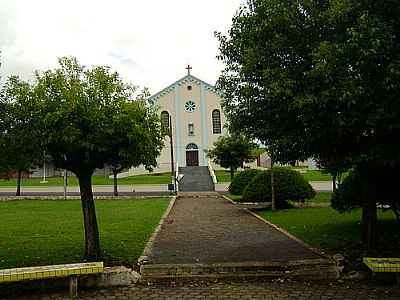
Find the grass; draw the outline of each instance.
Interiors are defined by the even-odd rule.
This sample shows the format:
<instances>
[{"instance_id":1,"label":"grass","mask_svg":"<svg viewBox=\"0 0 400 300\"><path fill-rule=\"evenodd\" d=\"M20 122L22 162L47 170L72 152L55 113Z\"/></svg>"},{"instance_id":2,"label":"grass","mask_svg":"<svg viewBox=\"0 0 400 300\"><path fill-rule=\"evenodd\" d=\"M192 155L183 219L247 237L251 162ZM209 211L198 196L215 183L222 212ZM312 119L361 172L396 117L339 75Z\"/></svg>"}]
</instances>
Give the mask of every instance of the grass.
<instances>
[{"instance_id":1,"label":"grass","mask_svg":"<svg viewBox=\"0 0 400 300\"><path fill-rule=\"evenodd\" d=\"M217 181L218 183L231 182L230 173L230 171L228 170L215 170L215 174L217 178ZM236 171L235 174L237 173Z\"/></svg>"},{"instance_id":2,"label":"grass","mask_svg":"<svg viewBox=\"0 0 400 300\"><path fill-rule=\"evenodd\" d=\"M23 200L19 201L0 202L0 219L2 223L0 230L0 269L7 268L53 264L81 262L84 248L84 231L82 221L81 205L79 200ZM150 198L146 199L112 200L96 200L97 217L99 226L101 246L104 254L104 260L107 265L124 264L132 265L141 254L147 241L158 223L169 202L169 198Z\"/></svg>"},{"instance_id":3,"label":"grass","mask_svg":"<svg viewBox=\"0 0 400 300\"><path fill-rule=\"evenodd\" d=\"M330 203L331 198L332 196L332 192L316 192L316 194L314 198L306 200L306 202L319 203Z\"/></svg>"},{"instance_id":4,"label":"grass","mask_svg":"<svg viewBox=\"0 0 400 300\"><path fill-rule=\"evenodd\" d=\"M326 173L322 173L321 171L315 170L307 170L303 173L302 171L301 174L307 181L332 181L332 177L331 175Z\"/></svg>"},{"instance_id":5,"label":"grass","mask_svg":"<svg viewBox=\"0 0 400 300\"><path fill-rule=\"evenodd\" d=\"M229 193L229 194L226 195L227 197L234 201L240 201L242 199L242 195L234 195Z\"/></svg>"},{"instance_id":6,"label":"grass","mask_svg":"<svg viewBox=\"0 0 400 300\"><path fill-rule=\"evenodd\" d=\"M301 209L291 209L281 210L273 212L269 211L263 211L259 213L265 219L281 227L302 240L311 245L332 253L356 253L355 257L359 257L362 250L360 246L361 221L361 210L340 214L332 208L303 208ZM399 226L392 211L378 211L380 245L379 254L384 256L387 255L394 255L398 256L400 249L400 235Z\"/></svg>"},{"instance_id":7,"label":"grass","mask_svg":"<svg viewBox=\"0 0 400 300\"><path fill-rule=\"evenodd\" d=\"M151 173L149 174L141 175L137 175L118 179L118 184L121 185L144 184L166 184L170 183L171 179L171 173ZM42 180L42 178L23 178L21 184L23 186L39 186L43 187L50 186L63 186L63 177L50 177L46 179L49 182L45 183L40 183ZM100 175L96 175L92 177L92 185L113 185L113 179L111 179L107 176ZM0 187L16 187L16 179L12 179L8 180L0 179ZM68 176L68 186L75 186L79 185L78 182L77 177L73 176Z\"/></svg>"}]
</instances>

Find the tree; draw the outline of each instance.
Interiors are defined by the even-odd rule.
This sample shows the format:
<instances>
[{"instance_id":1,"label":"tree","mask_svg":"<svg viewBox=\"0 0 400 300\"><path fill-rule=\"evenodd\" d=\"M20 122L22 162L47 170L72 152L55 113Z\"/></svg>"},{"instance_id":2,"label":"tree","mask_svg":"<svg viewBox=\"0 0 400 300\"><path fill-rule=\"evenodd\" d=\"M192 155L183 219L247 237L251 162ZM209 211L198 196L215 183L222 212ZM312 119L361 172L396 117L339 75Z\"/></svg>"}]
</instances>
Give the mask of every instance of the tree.
<instances>
[{"instance_id":1,"label":"tree","mask_svg":"<svg viewBox=\"0 0 400 300\"><path fill-rule=\"evenodd\" d=\"M332 207L340 212L344 212L359 208L362 204L363 200L362 198L363 190L363 186L357 169L350 171L348 175L334 192L332 198ZM377 201L377 204L384 208L391 209L395 215L398 222L400 225L400 199L398 195L397 185L398 181L398 169L392 168L386 168L381 170L376 179L376 185L379 192L379 197Z\"/></svg>"},{"instance_id":2,"label":"tree","mask_svg":"<svg viewBox=\"0 0 400 300\"><path fill-rule=\"evenodd\" d=\"M375 182L376 171L388 166L400 168L400 147L392 142L400 138L400 108L398 98L400 90L400 8L397 1L348 0L322 1L249 0L235 15L228 37L217 33L220 43L220 59L227 65L216 85L225 92L224 107L232 127L261 140L276 160L285 163L312 157L321 161L346 161L357 168L363 183L363 221L364 241L369 249L374 247L376 239L376 212L377 192Z\"/></svg>"},{"instance_id":3,"label":"tree","mask_svg":"<svg viewBox=\"0 0 400 300\"><path fill-rule=\"evenodd\" d=\"M343 174L349 171L350 167L351 169L352 165L343 160L336 161L332 160L328 160L330 161L319 161L317 162L320 168L322 168L322 173L328 173L332 175L332 188L334 193L338 187L342 182L343 178Z\"/></svg>"},{"instance_id":4,"label":"tree","mask_svg":"<svg viewBox=\"0 0 400 300\"><path fill-rule=\"evenodd\" d=\"M42 138L47 152L52 158L56 166L73 172L78 177L80 190L85 232L85 257L90 260L97 260L101 256L99 236L91 178L95 169L110 165L130 163L134 165L143 163L154 166L156 156L160 153L162 145L161 125L157 117L144 101L134 101L135 87L122 81L118 73L110 71L109 67L103 66L98 66L87 68L79 64L76 58L60 58L59 63L59 68L41 73L36 72L37 83L35 87L36 97L40 100L42 117Z\"/></svg>"},{"instance_id":5,"label":"tree","mask_svg":"<svg viewBox=\"0 0 400 300\"><path fill-rule=\"evenodd\" d=\"M9 170L8 163L9 163L5 154L7 150L6 139L7 129L9 126L9 103L4 101L3 97L0 97L0 117L1 115L0 122L0 175L5 175L7 174Z\"/></svg>"},{"instance_id":6,"label":"tree","mask_svg":"<svg viewBox=\"0 0 400 300\"><path fill-rule=\"evenodd\" d=\"M207 153L208 157L212 159L216 163L225 168L229 168L230 170L231 182L237 168L242 167L245 162L250 162L256 160L255 151L257 148L256 144L252 142L248 139L242 135L238 134L231 134L233 135L224 136L220 137L214 144L214 148Z\"/></svg>"},{"instance_id":7,"label":"tree","mask_svg":"<svg viewBox=\"0 0 400 300\"><path fill-rule=\"evenodd\" d=\"M0 96L3 110L4 110L2 121L3 125L1 142L1 152L3 172L17 171L17 185L16 196L20 196L21 182L22 173L27 173L38 164L41 156L42 150L38 137L37 119L39 118L38 113L37 103L33 95L32 86L27 82L21 80L16 76L10 76L2 88Z\"/></svg>"},{"instance_id":8,"label":"tree","mask_svg":"<svg viewBox=\"0 0 400 300\"><path fill-rule=\"evenodd\" d=\"M126 148L126 147L123 141L126 137L126 132L123 130L115 133L120 136L114 136L114 140L118 146L119 150L114 151L109 158L109 163L113 172L114 188L114 196L118 196L118 173L125 169L132 167L137 167L140 165L144 165L147 170L152 170L157 164L156 158L159 154L160 148L162 144L160 140L160 130L150 130L150 126L144 129L141 127L140 132L136 132L136 139L142 142L134 145L132 144ZM136 97L136 104L140 103L140 105L124 105L124 113L115 117L114 122L114 127L119 128L124 128L131 125L133 120L139 116L148 114L148 118L138 122L138 123L142 122L142 126L146 127L158 122L157 115L153 108L147 105L147 99L149 98L150 94L147 88L144 88ZM127 114L131 118L126 118ZM147 125L143 122L148 122ZM143 149L138 148L139 146Z\"/></svg>"}]
</instances>

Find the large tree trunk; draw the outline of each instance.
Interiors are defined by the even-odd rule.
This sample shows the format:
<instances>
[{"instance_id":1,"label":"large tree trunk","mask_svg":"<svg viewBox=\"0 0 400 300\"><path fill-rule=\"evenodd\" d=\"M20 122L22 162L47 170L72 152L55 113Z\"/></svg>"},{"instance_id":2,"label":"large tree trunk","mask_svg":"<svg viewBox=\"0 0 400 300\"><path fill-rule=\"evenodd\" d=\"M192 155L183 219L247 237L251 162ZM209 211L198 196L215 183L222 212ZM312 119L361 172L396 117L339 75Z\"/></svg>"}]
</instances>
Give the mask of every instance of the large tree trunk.
<instances>
[{"instance_id":1,"label":"large tree trunk","mask_svg":"<svg viewBox=\"0 0 400 300\"><path fill-rule=\"evenodd\" d=\"M362 214L362 222L363 242L366 247L368 252L375 251L377 244L377 216L376 203L374 199L368 197L364 202Z\"/></svg>"},{"instance_id":2,"label":"large tree trunk","mask_svg":"<svg viewBox=\"0 0 400 300\"><path fill-rule=\"evenodd\" d=\"M116 169L111 170L113 171L113 175L114 191L114 196L118 196L118 180L117 175L118 173Z\"/></svg>"},{"instance_id":3,"label":"large tree trunk","mask_svg":"<svg viewBox=\"0 0 400 300\"><path fill-rule=\"evenodd\" d=\"M230 176L231 182L232 182L234 175L234 169L232 166L230 169Z\"/></svg>"},{"instance_id":4,"label":"large tree trunk","mask_svg":"<svg viewBox=\"0 0 400 300\"><path fill-rule=\"evenodd\" d=\"M362 238L363 242L367 249L368 254L372 252L376 249L377 243L377 211L376 207L377 193L377 183L375 178L377 170L369 167L364 166L359 169L362 183L362 201L363 199L362 208Z\"/></svg>"},{"instance_id":5,"label":"large tree trunk","mask_svg":"<svg viewBox=\"0 0 400 300\"><path fill-rule=\"evenodd\" d=\"M22 172L23 171L19 170L17 172L17 183L16 196L20 196L21 194L21 182Z\"/></svg>"},{"instance_id":6,"label":"large tree trunk","mask_svg":"<svg viewBox=\"0 0 400 300\"><path fill-rule=\"evenodd\" d=\"M79 181L80 190L85 232L85 251L84 255L87 260L91 261L95 261L101 259L101 254L98 228L96 216L95 205L93 197L91 180L92 172L85 172L82 174L77 174Z\"/></svg>"}]
</instances>

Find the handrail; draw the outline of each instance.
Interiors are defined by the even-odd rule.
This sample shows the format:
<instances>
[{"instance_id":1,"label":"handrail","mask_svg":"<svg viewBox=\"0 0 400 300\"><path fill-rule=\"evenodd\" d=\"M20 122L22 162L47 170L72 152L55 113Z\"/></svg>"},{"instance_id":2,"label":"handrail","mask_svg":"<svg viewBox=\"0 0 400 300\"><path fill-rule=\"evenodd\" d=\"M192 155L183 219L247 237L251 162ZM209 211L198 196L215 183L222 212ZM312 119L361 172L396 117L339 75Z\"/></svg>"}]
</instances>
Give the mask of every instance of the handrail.
<instances>
[{"instance_id":1,"label":"handrail","mask_svg":"<svg viewBox=\"0 0 400 300\"><path fill-rule=\"evenodd\" d=\"M213 169L211 165L210 161L208 161L208 166L209 172L212 178L213 183L216 184L217 182L217 178Z\"/></svg>"},{"instance_id":2,"label":"handrail","mask_svg":"<svg viewBox=\"0 0 400 300\"><path fill-rule=\"evenodd\" d=\"M176 163L175 174L175 191L178 192L179 190L179 179L178 181L179 175L179 165L180 164Z\"/></svg>"}]
</instances>

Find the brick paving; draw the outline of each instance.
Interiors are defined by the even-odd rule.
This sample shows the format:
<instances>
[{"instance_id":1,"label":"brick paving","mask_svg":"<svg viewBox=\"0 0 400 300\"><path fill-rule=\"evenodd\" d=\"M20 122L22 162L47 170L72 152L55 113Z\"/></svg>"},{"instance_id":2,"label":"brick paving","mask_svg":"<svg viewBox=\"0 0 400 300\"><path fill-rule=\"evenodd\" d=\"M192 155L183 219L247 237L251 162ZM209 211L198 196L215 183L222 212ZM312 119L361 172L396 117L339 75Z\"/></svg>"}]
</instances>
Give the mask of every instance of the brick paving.
<instances>
[{"instance_id":1,"label":"brick paving","mask_svg":"<svg viewBox=\"0 0 400 300\"><path fill-rule=\"evenodd\" d=\"M190 300L201 299L273 299L277 300L286 299L311 300L315 299L326 300L358 300L379 300L383 299L400 300L400 289L392 286L372 286L366 283L350 282L339 283L317 282L306 283L298 282L243 282L230 283L226 282L208 282L161 285L134 285L129 287L119 288L82 291L79 295L79 299L85 300L94 299L104 300L113 299L135 299L139 300L160 299L186 299ZM33 295L16 298L7 298L18 300L28 299L59 300L69 299L67 293L61 293L49 295Z\"/></svg>"},{"instance_id":2,"label":"brick paving","mask_svg":"<svg viewBox=\"0 0 400 300\"><path fill-rule=\"evenodd\" d=\"M176 264L199 263L245 262L258 261L284 261L320 258L320 256L268 225L227 201L216 193L207 196L197 197L178 197L173 208L164 223L154 242L152 252L148 259L150 264Z\"/></svg>"}]
</instances>

